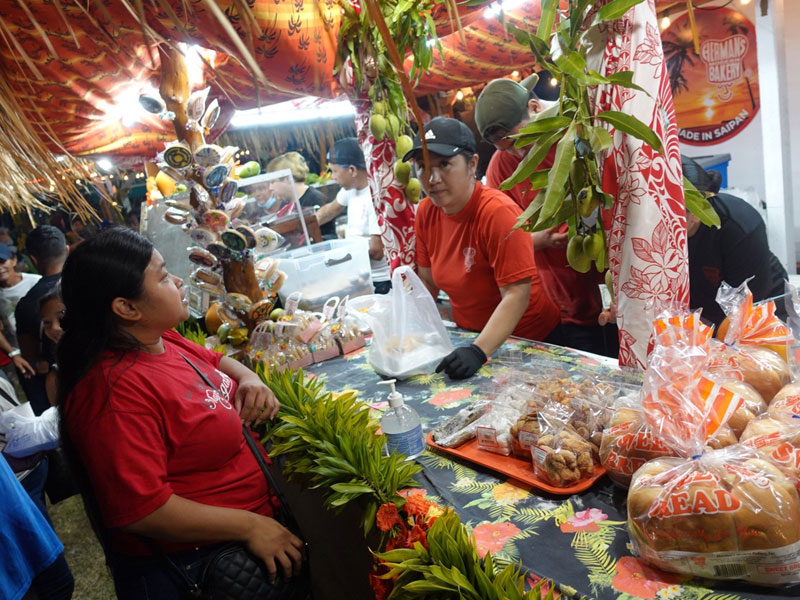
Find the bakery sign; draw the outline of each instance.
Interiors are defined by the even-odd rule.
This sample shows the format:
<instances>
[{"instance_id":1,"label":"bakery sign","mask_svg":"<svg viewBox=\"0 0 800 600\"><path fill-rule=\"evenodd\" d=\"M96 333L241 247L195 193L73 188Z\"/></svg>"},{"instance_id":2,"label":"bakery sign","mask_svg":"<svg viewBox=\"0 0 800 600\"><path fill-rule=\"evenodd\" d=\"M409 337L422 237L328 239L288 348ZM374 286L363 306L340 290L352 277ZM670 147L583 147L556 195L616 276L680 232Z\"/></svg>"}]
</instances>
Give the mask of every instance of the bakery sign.
<instances>
[{"instance_id":1,"label":"bakery sign","mask_svg":"<svg viewBox=\"0 0 800 600\"><path fill-rule=\"evenodd\" d=\"M736 135L752 121L760 108L755 33L752 23L739 12L724 7L713 11L696 11L695 15L700 53L695 53L693 37L688 15L683 15L662 32L662 44L672 90L680 141L693 145L713 145L729 139Z\"/></svg>"}]
</instances>

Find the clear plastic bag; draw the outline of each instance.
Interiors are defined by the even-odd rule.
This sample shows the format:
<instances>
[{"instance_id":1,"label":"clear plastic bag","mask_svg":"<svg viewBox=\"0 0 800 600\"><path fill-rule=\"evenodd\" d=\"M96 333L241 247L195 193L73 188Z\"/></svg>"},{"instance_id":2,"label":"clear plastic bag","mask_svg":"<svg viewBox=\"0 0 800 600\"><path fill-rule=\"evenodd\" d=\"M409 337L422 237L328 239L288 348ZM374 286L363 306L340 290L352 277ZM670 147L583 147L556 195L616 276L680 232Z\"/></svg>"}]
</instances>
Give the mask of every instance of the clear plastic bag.
<instances>
[{"instance_id":1,"label":"clear plastic bag","mask_svg":"<svg viewBox=\"0 0 800 600\"><path fill-rule=\"evenodd\" d=\"M14 410L10 410L0 413L0 432L5 435L6 445L2 452L12 457L17 458L26 457L41 451L53 450L58 447L60 443L58 411L56 407L51 407L43 412L40 416L25 416Z\"/></svg>"},{"instance_id":2,"label":"clear plastic bag","mask_svg":"<svg viewBox=\"0 0 800 600\"><path fill-rule=\"evenodd\" d=\"M749 423L741 437L742 445L751 448L775 464L790 477L797 479L800 475L800 418L788 412L776 412L762 415Z\"/></svg>"},{"instance_id":3,"label":"clear plastic bag","mask_svg":"<svg viewBox=\"0 0 800 600\"><path fill-rule=\"evenodd\" d=\"M591 444L581 437L574 428L568 425L573 412L564 405L556 402L549 402L538 414L540 433L537 441L531 448L533 467L537 477L555 486L564 487L575 485L581 480L593 476L595 463Z\"/></svg>"},{"instance_id":4,"label":"clear plastic bag","mask_svg":"<svg viewBox=\"0 0 800 600\"><path fill-rule=\"evenodd\" d=\"M370 313L373 336L369 360L375 371L382 375L402 379L415 375L432 373L439 362L454 349L431 294L410 266L396 268L392 276L392 290L384 297L377 300Z\"/></svg>"},{"instance_id":5,"label":"clear plastic bag","mask_svg":"<svg viewBox=\"0 0 800 600\"><path fill-rule=\"evenodd\" d=\"M712 579L740 579L765 585L787 585L800 582L800 501L794 480L750 448L739 444L726 449L708 452L694 459L662 458L650 461L634 474L627 500L629 530L634 551L645 562L663 570Z\"/></svg>"}]
</instances>

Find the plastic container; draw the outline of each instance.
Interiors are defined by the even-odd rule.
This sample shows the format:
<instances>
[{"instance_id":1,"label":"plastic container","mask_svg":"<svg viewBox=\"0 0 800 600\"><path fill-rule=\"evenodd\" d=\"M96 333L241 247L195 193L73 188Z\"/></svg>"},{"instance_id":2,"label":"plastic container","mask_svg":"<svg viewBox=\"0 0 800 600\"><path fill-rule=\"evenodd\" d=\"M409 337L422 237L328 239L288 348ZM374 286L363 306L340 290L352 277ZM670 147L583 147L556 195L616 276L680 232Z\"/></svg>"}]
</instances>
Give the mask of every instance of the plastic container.
<instances>
[{"instance_id":1,"label":"plastic container","mask_svg":"<svg viewBox=\"0 0 800 600\"><path fill-rule=\"evenodd\" d=\"M278 269L287 274L286 282L278 293L283 304L292 292L302 292L299 309L319 312L329 298L334 295L356 297L373 293L373 288L368 250L368 240L364 238L349 239L328 241L292 250L276 257L279 261Z\"/></svg>"}]
</instances>

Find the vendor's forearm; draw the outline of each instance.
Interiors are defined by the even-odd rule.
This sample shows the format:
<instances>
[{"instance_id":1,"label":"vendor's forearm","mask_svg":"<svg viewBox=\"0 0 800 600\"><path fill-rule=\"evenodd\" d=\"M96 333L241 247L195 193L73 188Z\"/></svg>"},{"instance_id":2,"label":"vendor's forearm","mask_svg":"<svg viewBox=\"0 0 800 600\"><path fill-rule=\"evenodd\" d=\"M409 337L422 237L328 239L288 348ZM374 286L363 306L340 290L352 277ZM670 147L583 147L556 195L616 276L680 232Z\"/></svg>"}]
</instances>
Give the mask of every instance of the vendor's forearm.
<instances>
[{"instance_id":1,"label":"vendor's forearm","mask_svg":"<svg viewBox=\"0 0 800 600\"><path fill-rule=\"evenodd\" d=\"M344 207L334 200L324 205L315 213L319 224L321 226L329 222L334 219L343 211Z\"/></svg>"},{"instance_id":2,"label":"vendor's forearm","mask_svg":"<svg viewBox=\"0 0 800 600\"><path fill-rule=\"evenodd\" d=\"M502 299L493 312L474 344L483 350L487 357L494 353L508 338L513 332L527 308L530 301L530 280L525 283L518 283L512 284L506 289Z\"/></svg>"},{"instance_id":3,"label":"vendor's forearm","mask_svg":"<svg viewBox=\"0 0 800 600\"><path fill-rule=\"evenodd\" d=\"M247 539L255 514L245 510L217 507L195 502L173 494L166 503L142 519L122 528L127 532L159 540L178 543L229 541L243 541Z\"/></svg>"},{"instance_id":4,"label":"vendor's forearm","mask_svg":"<svg viewBox=\"0 0 800 600\"><path fill-rule=\"evenodd\" d=\"M257 377L257 375L251 370L238 361L226 356L221 359L219 366L219 370L229 376L234 380L238 382L241 382L243 378L251 377L252 376Z\"/></svg>"}]
</instances>

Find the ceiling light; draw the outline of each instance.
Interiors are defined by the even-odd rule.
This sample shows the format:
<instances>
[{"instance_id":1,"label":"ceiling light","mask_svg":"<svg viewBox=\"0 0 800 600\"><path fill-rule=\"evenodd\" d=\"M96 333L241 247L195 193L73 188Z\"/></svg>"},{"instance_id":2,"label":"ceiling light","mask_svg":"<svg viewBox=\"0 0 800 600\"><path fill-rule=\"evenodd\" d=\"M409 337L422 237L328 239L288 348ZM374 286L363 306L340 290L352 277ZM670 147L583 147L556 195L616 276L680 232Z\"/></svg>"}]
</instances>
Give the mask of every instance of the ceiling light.
<instances>
[{"instance_id":1,"label":"ceiling light","mask_svg":"<svg viewBox=\"0 0 800 600\"><path fill-rule=\"evenodd\" d=\"M325 102L318 106L313 106L302 108L297 108L292 101L288 101L260 108L236 111L231 121L231 128L235 129L266 125L284 125L288 123L294 123L319 119L355 116L355 109L349 101L333 101Z\"/></svg>"},{"instance_id":2,"label":"ceiling light","mask_svg":"<svg viewBox=\"0 0 800 600\"><path fill-rule=\"evenodd\" d=\"M669 16L664 16L661 20L660 22L660 26L662 30L664 30L668 28L671 24L671 20Z\"/></svg>"}]
</instances>

